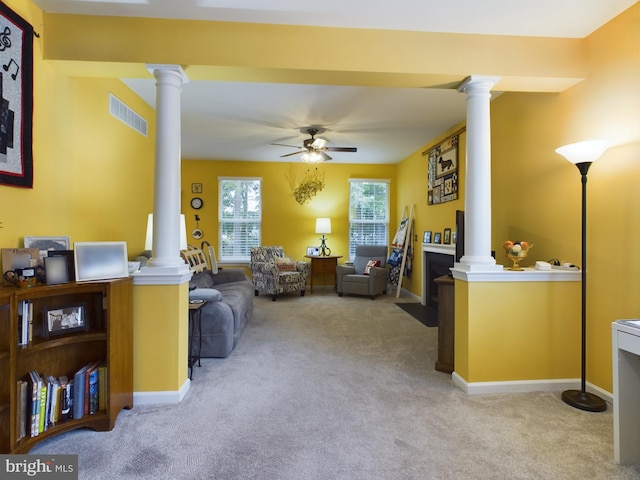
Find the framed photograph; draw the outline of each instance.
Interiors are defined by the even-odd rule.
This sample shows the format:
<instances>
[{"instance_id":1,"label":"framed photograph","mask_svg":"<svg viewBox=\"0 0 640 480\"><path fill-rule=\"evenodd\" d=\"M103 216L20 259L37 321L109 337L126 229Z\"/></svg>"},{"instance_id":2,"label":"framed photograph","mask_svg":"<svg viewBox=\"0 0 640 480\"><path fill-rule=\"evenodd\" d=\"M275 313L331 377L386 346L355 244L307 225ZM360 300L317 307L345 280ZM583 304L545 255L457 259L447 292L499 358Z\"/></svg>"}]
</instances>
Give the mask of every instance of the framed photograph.
<instances>
[{"instance_id":1,"label":"framed photograph","mask_svg":"<svg viewBox=\"0 0 640 480\"><path fill-rule=\"evenodd\" d=\"M451 242L451 230L450 228L446 228L444 229L443 240L443 244L450 244Z\"/></svg>"},{"instance_id":2,"label":"framed photograph","mask_svg":"<svg viewBox=\"0 0 640 480\"><path fill-rule=\"evenodd\" d=\"M441 234L440 232L436 232L434 235L433 243L436 244L440 244L441 242Z\"/></svg>"},{"instance_id":3,"label":"framed photograph","mask_svg":"<svg viewBox=\"0 0 640 480\"><path fill-rule=\"evenodd\" d=\"M75 271L74 250L47 250L47 257L64 257L66 260L66 264L68 281L75 281ZM47 260L44 258L45 266L45 275L46 273L46 264Z\"/></svg>"},{"instance_id":4,"label":"framed photograph","mask_svg":"<svg viewBox=\"0 0 640 480\"><path fill-rule=\"evenodd\" d=\"M120 278L129 276L127 251L126 241L120 242L75 242L74 247L75 271L75 277L77 282Z\"/></svg>"},{"instance_id":5,"label":"framed photograph","mask_svg":"<svg viewBox=\"0 0 640 480\"><path fill-rule=\"evenodd\" d=\"M191 185L191 189L192 193L202 193L202 183L192 183Z\"/></svg>"},{"instance_id":6,"label":"framed photograph","mask_svg":"<svg viewBox=\"0 0 640 480\"><path fill-rule=\"evenodd\" d=\"M432 233L431 231L424 231L423 238L423 242L421 243L431 243Z\"/></svg>"},{"instance_id":7,"label":"framed photograph","mask_svg":"<svg viewBox=\"0 0 640 480\"><path fill-rule=\"evenodd\" d=\"M51 336L61 335L74 332L88 330L88 325L86 317L87 311L87 303L82 303L71 306L51 308L43 307L43 318L44 322L43 335L46 339Z\"/></svg>"},{"instance_id":8,"label":"framed photograph","mask_svg":"<svg viewBox=\"0 0 640 480\"><path fill-rule=\"evenodd\" d=\"M309 256L318 256L319 254L319 247L309 246L306 249L306 255Z\"/></svg>"},{"instance_id":9,"label":"framed photograph","mask_svg":"<svg viewBox=\"0 0 640 480\"><path fill-rule=\"evenodd\" d=\"M24 244L25 248L37 248L40 252L40 258L48 257L48 251L55 251L70 250L71 246L70 237L67 236L55 237L24 236Z\"/></svg>"},{"instance_id":10,"label":"framed photograph","mask_svg":"<svg viewBox=\"0 0 640 480\"><path fill-rule=\"evenodd\" d=\"M69 275L69 271L67 263L67 258L64 256L48 256L44 258L45 276L45 280L47 285L67 283L70 281Z\"/></svg>"}]
</instances>

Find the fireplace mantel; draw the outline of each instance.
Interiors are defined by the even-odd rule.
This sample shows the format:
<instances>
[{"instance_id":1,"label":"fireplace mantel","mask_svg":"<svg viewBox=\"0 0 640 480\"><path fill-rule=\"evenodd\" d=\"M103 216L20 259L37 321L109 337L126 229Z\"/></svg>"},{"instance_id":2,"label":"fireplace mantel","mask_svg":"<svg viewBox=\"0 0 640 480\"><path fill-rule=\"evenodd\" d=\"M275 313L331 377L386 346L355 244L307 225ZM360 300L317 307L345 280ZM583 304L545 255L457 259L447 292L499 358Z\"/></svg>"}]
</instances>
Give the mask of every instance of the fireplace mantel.
<instances>
[{"instance_id":1,"label":"fireplace mantel","mask_svg":"<svg viewBox=\"0 0 640 480\"><path fill-rule=\"evenodd\" d=\"M422 305L430 305L427 296L428 285L427 272L427 257L429 253L433 253L452 256L450 257L455 257L455 252L456 246L454 245L442 244L422 243L422 292L421 301Z\"/></svg>"}]
</instances>

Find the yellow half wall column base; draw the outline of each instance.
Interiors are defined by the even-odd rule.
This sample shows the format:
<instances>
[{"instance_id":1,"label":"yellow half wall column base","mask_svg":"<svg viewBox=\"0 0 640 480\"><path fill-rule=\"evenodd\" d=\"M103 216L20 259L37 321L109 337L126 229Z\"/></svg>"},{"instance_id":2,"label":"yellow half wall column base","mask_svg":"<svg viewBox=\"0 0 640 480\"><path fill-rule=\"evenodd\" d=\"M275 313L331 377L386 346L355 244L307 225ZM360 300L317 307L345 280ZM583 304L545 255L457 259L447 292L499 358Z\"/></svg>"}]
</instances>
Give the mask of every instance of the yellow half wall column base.
<instances>
[{"instance_id":1,"label":"yellow half wall column base","mask_svg":"<svg viewBox=\"0 0 640 480\"><path fill-rule=\"evenodd\" d=\"M134 405L179 403L184 397L189 389L188 370L187 366L188 354L188 281L180 284L164 285L134 285Z\"/></svg>"},{"instance_id":2,"label":"yellow half wall column base","mask_svg":"<svg viewBox=\"0 0 640 480\"><path fill-rule=\"evenodd\" d=\"M580 322L581 288L579 272L541 272L532 269L524 272L502 272L482 275L480 280L464 280L455 271L455 369L453 375L454 383L468 393L484 393L542 391L554 391L576 386L580 381Z\"/></svg>"}]
</instances>

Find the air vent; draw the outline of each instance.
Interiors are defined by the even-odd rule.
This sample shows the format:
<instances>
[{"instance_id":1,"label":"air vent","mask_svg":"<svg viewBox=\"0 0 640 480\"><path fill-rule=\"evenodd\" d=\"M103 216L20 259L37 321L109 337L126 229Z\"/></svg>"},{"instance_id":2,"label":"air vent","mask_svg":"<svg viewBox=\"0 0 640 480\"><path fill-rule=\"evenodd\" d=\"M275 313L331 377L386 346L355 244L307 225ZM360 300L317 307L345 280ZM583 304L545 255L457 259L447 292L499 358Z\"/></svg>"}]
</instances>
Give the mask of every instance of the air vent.
<instances>
[{"instance_id":1,"label":"air vent","mask_svg":"<svg viewBox=\"0 0 640 480\"><path fill-rule=\"evenodd\" d=\"M147 137L147 121L112 94L110 94L109 103L109 110L111 115L117 118L144 136Z\"/></svg>"}]
</instances>

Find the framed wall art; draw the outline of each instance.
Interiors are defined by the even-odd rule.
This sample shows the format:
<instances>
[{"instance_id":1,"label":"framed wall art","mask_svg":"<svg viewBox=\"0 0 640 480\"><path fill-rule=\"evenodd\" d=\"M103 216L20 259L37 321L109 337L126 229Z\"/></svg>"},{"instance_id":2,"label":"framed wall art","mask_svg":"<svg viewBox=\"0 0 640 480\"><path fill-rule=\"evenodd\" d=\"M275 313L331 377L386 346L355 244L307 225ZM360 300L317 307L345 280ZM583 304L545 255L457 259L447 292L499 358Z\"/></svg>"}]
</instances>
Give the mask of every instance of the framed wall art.
<instances>
[{"instance_id":1,"label":"framed wall art","mask_svg":"<svg viewBox=\"0 0 640 480\"><path fill-rule=\"evenodd\" d=\"M0 184L31 188L33 187L32 125L33 121L33 40L34 32L32 26L5 5L0 2L0 82Z\"/></svg>"},{"instance_id":2,"label":"framed wall art","mask_svg":"<svg viewBox=\"0 0 640 480\"><path fill-rule=\"evenodd\" d=\"M70 237L65 236L59 237L47 237L25 236L24 239L24 244L25 248L37 248L40 252L40 257L42 258L47 257L49 251L56 251L69 250L71 247Z\"/></svg>"},{"instance_id":3,"label":"framed wall art","mask_svg":"<svg viewBox=\"0 0 640 480\"><path fill-rule=\"evenodd\" d=\"M452 201L458 199L458 164L459 160L458 145L459 136L457 133L429 150L423 152L423 156L428 156L427 203L431 205Z\"/></svg>"}]
</instances>

